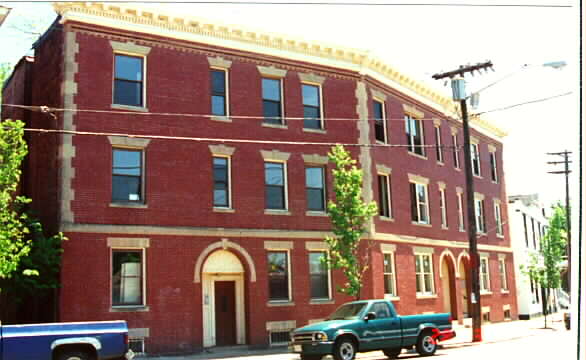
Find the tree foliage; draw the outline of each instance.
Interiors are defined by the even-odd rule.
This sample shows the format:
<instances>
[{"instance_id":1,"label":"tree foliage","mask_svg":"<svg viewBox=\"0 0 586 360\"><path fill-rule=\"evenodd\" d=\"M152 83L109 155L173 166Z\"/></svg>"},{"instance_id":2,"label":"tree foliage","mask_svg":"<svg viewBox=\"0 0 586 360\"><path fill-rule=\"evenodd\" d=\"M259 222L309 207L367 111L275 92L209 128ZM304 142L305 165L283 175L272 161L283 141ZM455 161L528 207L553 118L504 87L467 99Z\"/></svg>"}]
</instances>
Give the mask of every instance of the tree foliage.
<instances>
[{"instance_id":1,"label":"tree foliage","mask_svg":"<svg viewBox=\"0 0 586 360\"><path fill-rule=\"evenodd\" d=\"M530 253L528 265L522 267L523 272L535 283L540 285L542 289L546 289L548 299L550 290L559 288L561 284L562 263L566 255L567 237L566 216L565 207L558 203L552 207L552 216L550 217L548 227L545 234L540 241L540 249ZM545 324L547 328L547 309L544 308L545 316ZM543 303L548 303L546 298Z\"/></svg>"},{"instance_id":2,"label":"tree foliage","mask_svg":"<svg viewBox=\"0 0 586 360\"><path fill-rule=\"evenodd\" d=\"M367 230L368 222L377 211L377 206L375 202L365 203L362 198L362 190L363 174L362 170L356 167L356 162L341 145L334 146L328 155L330 161L334 163L335 167L332 171L333 175L333 187L336 199L328 201L328 212L332 225L333 237L326 237L325 241L329 248L329 255L326 262L329 267L335 269L342 269L347 281L344 285L337 288L339 292L355 297L359 299L362 287L362 279L368 268L370 249L361 249L360 244L363 236Z\"/></svg>"},{"instance_id":3,"label":"tree foliage","mask_svg":"<svg viewBox=\"0 0 586 360\"><path fill-rule=\"evenodd\" d=\"M25 223L29 220L27 214L21 211L23 206L31 201L27 198L16 194L21 172L20 166L27 153L27 147L23 138L24 130L24 124L20 121L5 120L1 123L0 130L0 278L7 278L17 269L20 259L28 254L30 250L30 241L27 237L29 230Z\"/></svg>"}]
</instances>

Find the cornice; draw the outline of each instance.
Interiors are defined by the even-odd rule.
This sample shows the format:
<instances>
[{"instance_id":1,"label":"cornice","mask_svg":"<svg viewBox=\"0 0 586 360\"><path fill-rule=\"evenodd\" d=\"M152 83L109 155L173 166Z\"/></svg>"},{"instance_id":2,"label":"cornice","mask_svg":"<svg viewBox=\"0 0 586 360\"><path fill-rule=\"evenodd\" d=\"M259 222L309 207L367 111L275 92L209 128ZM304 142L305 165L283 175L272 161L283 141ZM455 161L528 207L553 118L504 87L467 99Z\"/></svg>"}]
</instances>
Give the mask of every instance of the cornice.
<instances>
[{"instance_id":1,"label":"cornice","mask_svg":"<svg viewBox=\"0 0 586 360\"><path fill-rule=\"evenodd\" d=\"M379 58L370 55L367 51L305 40L287 35L263 33L244 27L210 22L205 19L193 17L182 17L167 14L133 4L84 2L54 2L53 7L62 17L61 22L76 21L136 32L157 35L264 54L338 68L353 71L363 75L370 76L441 112L450 117L458 113L458 106L454 101L416 80L400 72ZM474 126L502 139L506 133L487 121L476 117L471 121Z\"/></svg>"}]
</instances>

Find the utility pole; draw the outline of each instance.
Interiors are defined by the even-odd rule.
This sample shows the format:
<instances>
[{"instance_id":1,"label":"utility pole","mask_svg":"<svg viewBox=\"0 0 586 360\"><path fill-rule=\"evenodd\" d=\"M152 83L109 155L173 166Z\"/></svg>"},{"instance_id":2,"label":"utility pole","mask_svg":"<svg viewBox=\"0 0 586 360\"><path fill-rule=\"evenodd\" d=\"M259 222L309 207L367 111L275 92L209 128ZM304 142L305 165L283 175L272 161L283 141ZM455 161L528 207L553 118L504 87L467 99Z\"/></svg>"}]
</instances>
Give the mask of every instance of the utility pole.
<instances>
[{"instance_id":1,"label":"utility pole","mask_svg":"<svg viewBox=\"0 0 586 360\"><path fill-rule=\"evenodd\" d=\"M474 188L470 148L470 134L467 107L467 102L468 97L465 95L464 74L488 69L493 67L492 62L488 61L474 65L460 66L459 69L434 75L432 77L437 80L445 78L450 78L452 82L453 99L459 101L462 114L464 145L464 162L466 189L466 193L468 232L470 259L470 276L472 288L471 295L471 312L473 323L473 331L472 342L482 342L481 317L480 292L479 271L479 256L477 246L474 194Z\"/></svg>"},{"instance_id":2,"label":"utility pole","mask_svg":"<svg viewBox=\"0 0 586 360\"><path fill-rule=\"evenodd\" d=\"M566 219L567 241L566 251L568 268L567 269L567 280L568 292L572 291L571 290L571 213L569 197L569 175L571 171L569 169L569 163L571 163L569 156L573 153L567 150L562 152L552 153L547 153L547 155L552 155L561 156L565 159L562 161L557 161L547 162L547 164L551 164L555 165L560 164L564 164L566 168L562 171L551 171L547 173L554 174L565 174L566 190Z\"/></svg>"}]
</instances>

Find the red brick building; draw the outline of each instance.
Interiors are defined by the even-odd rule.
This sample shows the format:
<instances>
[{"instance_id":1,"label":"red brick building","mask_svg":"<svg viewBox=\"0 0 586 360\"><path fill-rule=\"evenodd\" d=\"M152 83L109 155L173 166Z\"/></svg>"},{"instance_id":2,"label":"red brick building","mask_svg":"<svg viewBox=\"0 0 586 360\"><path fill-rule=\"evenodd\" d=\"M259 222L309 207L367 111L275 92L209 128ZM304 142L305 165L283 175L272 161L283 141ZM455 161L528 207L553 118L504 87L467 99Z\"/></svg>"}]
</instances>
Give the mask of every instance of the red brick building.
<instances>
[{"instance_id":1,"label":"red brick building","mask_svg":"<svg viewBox=\"0 0 586 360\"><path fill-rule=\"evenodd\" d=\"M325 200L333 198L328 152L332 143L359 144L347 146L364 170L364 199L378 201L380 211L370 224L371 266L364 284L363 298L391 298L400 313L450 312L461 321L467 314L469 293L463 153L461 123L452 116L458 112L455 103L364 52L286 38L124 7L119 4L55 3L60 19L37 43L31 78L30 105L48 105L56 116L37 112L30 114L30 128L65 130L71 133L31 133L25 190L50 230L62 230L70 240L64 244L60 314L61 321L126 319L133 337L150 353L199 351L204 347L235 344L265 346L285 341L288 330L325 317L348 298L337 293L336 286L344 281L342 273L326 271L318 260L327 249L323 240L331 228L325 209ZM472 124L477 219L480 235L482 307L485 320L498 321L517 317L513 260L506 221L507 205L502 163L502 131L478 118ZM6 107L4 117L17 116ZM13 80L6 88L21 86Z\"/></svg>"}]
</instances>

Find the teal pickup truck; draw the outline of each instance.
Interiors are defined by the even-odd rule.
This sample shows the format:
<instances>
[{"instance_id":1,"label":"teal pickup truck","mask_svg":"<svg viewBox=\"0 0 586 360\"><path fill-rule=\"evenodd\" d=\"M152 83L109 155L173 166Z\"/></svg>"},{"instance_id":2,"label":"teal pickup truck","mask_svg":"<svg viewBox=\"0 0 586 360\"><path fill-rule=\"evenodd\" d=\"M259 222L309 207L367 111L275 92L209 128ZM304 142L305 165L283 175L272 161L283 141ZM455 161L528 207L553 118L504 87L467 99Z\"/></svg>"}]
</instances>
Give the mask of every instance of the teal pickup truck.
<instances>
[{"instance_id":1,"label":"teal pickup truck","mask_svg":"<svg viewBox=\"0 0 586 360\"><path fill-rule=\"evenodd\" d=\"M295 353L299 353L302 360L317 360L326 355L333 355L335 360L353 360L357 352L382 350L388 358L395 359L401 352L402 348L411 348L415 346L418 353L423 356L429 356L434 354L437 348L437 342L455 337L455 332L452 328L450 313L440 314L398 316L392 302L384 300L365 300L347 303L341 306L323 322L315 323L294 330L291 335L290 350Z\"/></svg>"}]
</instances>

